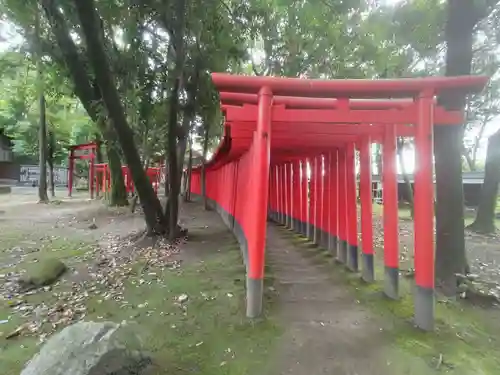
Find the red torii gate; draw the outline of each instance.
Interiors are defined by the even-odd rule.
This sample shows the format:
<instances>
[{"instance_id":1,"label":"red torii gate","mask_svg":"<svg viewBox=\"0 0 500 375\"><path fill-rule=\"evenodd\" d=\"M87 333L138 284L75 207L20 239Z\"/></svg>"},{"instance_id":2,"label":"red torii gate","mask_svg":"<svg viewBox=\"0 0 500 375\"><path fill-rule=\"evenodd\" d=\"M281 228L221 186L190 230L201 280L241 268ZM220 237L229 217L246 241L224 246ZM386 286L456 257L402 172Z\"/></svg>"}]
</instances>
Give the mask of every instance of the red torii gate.
<instances>
[{"instance_id":1,"label":"red torii gate","mask_svg":"<svg viewBox=\"0 0 500 375\"><path fill-rule=\"evenodd\" d=\"M87 143L69 146L70 153L68 159L68 196L72 196L73 184L74 164L76 159L89 160L89 174L88 178L89 182L89 189L91 198L93 198L94 192L92 181L94 180L95 172L94 167L97 151L97 145L95 142Z\"/></svg>"},{"instance_id":2,"label":"red torii gate","mask_svg":"<svg viewBox=\"0 0 500 375\"><path fill-rule=\"evenodd\" d=\"M415 324L428 331L434 327L434 256L432 130L434 122L444 126L461 124L463 117L461 112L447 110L435 104L434 97L446 90L460 90L465 93L481 91L487 81L486 77L453 77L389 80L312 80L266 77L235 76L213 73L212 78L219 91L226 118L224 136L214 156L206 166L206 193L240 241L247 268L247 315L251 318L260 314L262 307L262 287L267 213L273 219L290 227L335 252L339 261L345 263L355 272L358 268L356 185L354 162L355 147L360 150L361 229L363 260L363 278L368 281L374 280L373 250L370 143L377 142L383 145L383 168L385 293L392 298L398 298L398 220L396 166L396 136L415 137L417 168L415 178ZM190 188L193 193L200 193L200 169L194 169Z\"/></svg>"}]
</instances>

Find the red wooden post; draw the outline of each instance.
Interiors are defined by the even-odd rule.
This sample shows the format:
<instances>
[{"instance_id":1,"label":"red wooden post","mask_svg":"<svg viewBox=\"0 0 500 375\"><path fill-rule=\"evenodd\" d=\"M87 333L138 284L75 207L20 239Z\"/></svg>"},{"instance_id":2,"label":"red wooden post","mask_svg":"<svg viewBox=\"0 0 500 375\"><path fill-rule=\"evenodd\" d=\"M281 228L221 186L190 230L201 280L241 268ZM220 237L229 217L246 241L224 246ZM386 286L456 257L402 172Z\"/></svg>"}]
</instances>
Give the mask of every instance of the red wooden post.
<instances>
[{"instance_id":1,"label":"red wooden post","mask_svg":"<svg viewBox=\"0 0 500 375\"><path fill-rule=\"evenodd\" d=\"M249 223L248 249L249 259L249 270L247 278L247 317L255 317L261 314L262 310L265 242L266 242L266 213L268 197L269 171L270 149L270 130L272 98L272 93L268 87L262 87L259 92L258 116L257 127L254 138L254 155L251 173L253 180L253 199L251 201L254 206L250 213L253 219Z\"/></svg>"},{"instance_id":2,"label":"red wooden post","mask_svg":"<svg viewBox=\"0 0 500 375\"><path fill-rule=\"evenodd\" d=\"M292 180L293 204L292 203L293 211L293 220L292 218L293 229L295 232L299 232L300 226L300 187L301 189L300 180L300 161L297 160L292 164L293 168Z\"/></svg>"},{"instance_id":3,"label":"red wooden post","mask_svg":"<svg viewBox=\"0 0 500 375\"><path fill-rule=\"evenodd\" d=\"M360 182L361 214L361 225L362 247L363 256L362 277L366 282L374 282L373 226L372 192L371 165L371 149L370 136L361 138L360 147Z\"/></svg>"},{"instance_id":4,"label":"red wooden post","mask_svg":"<svg viewBox=\"0 0 500 375\"><path fill-rule=\"evenodd\" d=\"M384 134L383 149L383 216L384 238L384 262L385 266L384 289L385 294L390 298L394 299L398 299L399 272L398 229L398 205L397 182L397 160L395 125L388 125Z\"/></svg>"},{"instance_id":5,"label":"red wooden post","mask_svg":"<svg viewBox=\"0 0 500 375\"><path fill-rule=\"evenodd\" d=\"M321 218L323 195L323 177L322 160L322 156L320 155L314 158L314 162L315 174L314 172L315 186L315 195L314 220L314 233L313 242L317 245L319 245L320 235Z\"/></svg>"},{"instance_id":6,"label":"red wooden post","mask_svg":"<svg viewBox=\"0 0 500 375\"><path fill-rule=\"evenodd\" d=\"M347 204L348 238L347 236L348 250L348 259L347 263L350 270L356 272L358 269L358 249L357 226L357 214L356 191L355 155L355 146L353 142L346 145L346 183L347 195L346 193Z\"/></svg>"},{"instance_id":7,"label":"red wooden post","mask_svg":"<svg viewBox=\"0 0 500 375\"><path fill-rule=\"evenodd\" d=\"M289 229L293 229L293 208L294 204L293 199L293 167L292 163L288 163L287 165L288 181L287 185L288 189L288 221L287 226Z\"/></svg>"},{"instance_id":8,"label":"red wooden post","mask_svg":"<svg viewBox=\"0 0 500 375\"><path fill-rule=\"evenodd\" d=\"M330 163L330 182L331 180L330 189L331 189L330 202L329 217L330 215L329 224L329 230L330 234L329 245L329 249L332 253L335 258L338 254L337 248L338 244L338 150L334 149L331 154Z\"/></svg>"},{"instance_id":9,"label":"red wooden post","mask_svg":"<svg viewBox=\"0 0 500 375\"><path fill-rule=\"evenodd\" d=\"M107 186L108 192L111 188L111 172L109 167L109 163L107 166Z\"/></svg>"},{"instance_id":10,"label":"red wooden post","mask_svg":"<svg viewBox=\"0 0 500 375\"><path fill-rule=\"evenodd\" d=\"M309 204L308 227L308 239L313 242L314 238L315 212L317 195L316 186L316 171L314 158L310 158L308 161L308 165L310 173L309 188Z\"/></svg>"},{"instance_id":11,"label":"red wooden post","mask_svg":"<svg viewBox=\"0 0 500 375\"><path fill-rule=\"evenodd\" d=\"M291 194L291 167L290 163L286 163L285 166L285 183L286 205L286 220L285 225L287 228L291 228L291 211L292 211L291 207L292 203Z\"/></svg>"},{"instance_id":12,"label":"red wooden post","mask_svg":"<svg viewBox=\"0 0 500 375\"><path fill-rule=\"evenodd\" d=\"M280 185L279 184L279 166L275 165L273 174L275 183L274 196L275 194L275 210L273 219L277 224L279 221L280 199L279 190ZM237 186L235 184L235 201L238 194ZM235 178L235 181L237 181L237 178Z\"/></svg>"},{"instance_id":13,"label":"red wooden post","mask_svg":"<svg viewBox=\"0 0 500 375\"><path fill-rule=\"evenodd\" d=\"M323 194L322 215L320 244L323 248L328 249L329 243L329 230L330 210L331 188L330 161L331 157L329 152L323 156Z\"/></svg>"},{"instance_id":14,"label":"red wooden post","mask_svg":"<svg viewBox=\"0 0 500 375\"><path fill-rule=\"evenodd\" d=\"M94 197L94 186L96 182L95 175L95 163L94 154L92 153L90 157L89 168L89 184L90 198L93 199Z\"/></svg>"},{"instance_id":15,"label":"red wooden post","mask_svg":"<svg viewBox=\"0 0 500 375\"><path fill-rule=\"evenodd\" d=\"M345 264L347 261L347 240L348 236L347 217L347 201L346 197L347 193L346 184L346 163L345 148L339 149L338 158L338 216L337 214L338 222L338 261Z\"/></svg>"},{"instance_id":16,"label":"red wooden post","mask_svg":"<svg viewBox=\"0 0 500 375\"><path fill-rule=\"evenodd\" d=\"M433 113L432 107L433 93L422 93L417 101L419 117L419 121L417 125L415 140L416 159L414 203L414 215L415 281L415 323L421 330L434 330L434 215L434 197L433 170L433 141L432 137Z\"/></svg>"},{"instance_id":17,"label":"red wooden post","mask_svg":"<svg viewBox=\"0 0 500 375\"><path fill-rule=\"evenodd\" d=\"M308 187L307 164L307 160L302 158L301 165L301 232L304 236L307 236L308 208Z\"/></svg>"},{"instance_id":18,"label":"red wooden post","mask_svg":"<svg viewBox=\"0 0 500 375\"><path fill-rule=\"evenodd\" d=\"M286 220L286 193L285 172L285 165L281 165L280 168L280 203L281 207L280 216L280 223L285 226Z\"/></svg>"},{"instance_id":19,"label":"red wooden post","mask_svg":"<svg viewBox=\"0 0 500 375\"><path fill-rule=\"evenodd\" d=\"M105 194L107 189L106 190L107 178L107 164L103 164L102 169L102 184L101 189L103 193L104 194Z\"/></svg>"},{"instance_id":20,"label":"red wooden post","mask_svg":"<svg viewBox=\"0 0 500 375\"><path fill-rule=\"evenodd\" d=\"M68 161L68 196L71 197L72 195L73 184L74 166L74 150L70 148L70 153Z\"/></svg>"}]
</instances>

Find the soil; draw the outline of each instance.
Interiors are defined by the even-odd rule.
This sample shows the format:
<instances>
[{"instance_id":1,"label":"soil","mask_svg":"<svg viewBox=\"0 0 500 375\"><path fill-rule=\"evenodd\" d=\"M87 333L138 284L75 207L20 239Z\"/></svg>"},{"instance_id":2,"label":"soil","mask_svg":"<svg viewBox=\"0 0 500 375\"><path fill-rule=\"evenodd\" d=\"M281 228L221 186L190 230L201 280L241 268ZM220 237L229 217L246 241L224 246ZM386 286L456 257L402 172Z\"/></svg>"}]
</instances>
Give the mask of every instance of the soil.
<instances>
[{"instance_id":1,"label":"soil","mask_svg":"<svg viewBox=\"0 0 500 375\"><path fill-rule=\"evenodd\" d=\"M285 331L276 346L276 352L268 368L268 374L313 375L327 374L350 375L406 374L433 373L420 357L400 353L390 340L391 322L376 315L358 300L345 284L340 274L332 273L329 262L319 263L304 255L304 249L291 240L292 233L271 223L268 227L267 260L275 281L277 314ZM101 248L144 229L143 219L139 213L133 214L127 209L110 210L97 201L90 201L83 197L63 200L60 204L52 204L50 208L30 201L14 205L15 194L12 199L0 201L0 229L35 231L46 236L73 236L87 240L97 241ZM207 212L197 203L184 203L181 210L181 224L189 229L188 238L192 240L181 245L182 251L178 258L184 262L202 261L208 252L219 251L220 247L234 239L215 212ZM473 271L493 282L500 283L498 265L500 261L500 243L480 236L468 236L467 241L469 251L473 256L471 264ZM411 258L412 238L411 222L401 221L400 226L402 258ZM380 245L381 235L375 237L375 245ZM380 228L380 221L377 217L374 224L376 228ZM398 363L394 363L393 358L399 358Z\"/></svg>"}]
</instances>

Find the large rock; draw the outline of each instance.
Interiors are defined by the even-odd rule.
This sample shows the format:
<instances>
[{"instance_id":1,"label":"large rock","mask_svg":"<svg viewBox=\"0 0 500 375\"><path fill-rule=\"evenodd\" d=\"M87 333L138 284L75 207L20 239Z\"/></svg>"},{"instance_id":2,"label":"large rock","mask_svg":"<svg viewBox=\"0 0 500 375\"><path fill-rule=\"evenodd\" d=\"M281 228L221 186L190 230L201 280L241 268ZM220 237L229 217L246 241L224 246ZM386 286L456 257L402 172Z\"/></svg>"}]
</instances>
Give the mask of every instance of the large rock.
<instances>
[{"instance_id":1,"label":"large rock","mask_svg":"<svg viewBox=\"0 0 500 375\"><path fill-rule=\"evenodd\" d=\"M120 325L110 322L80 322L66 328L48 340L39 352L28 363L20 375L143 375L151 363L150 359L142 350L142 344L129 325Z\"/></svg>"},{"instance_id":2,"label":"large rock","mask_svg":"<svg viewBox=\"0 0 500 375\"><path fill-rule=\"evenodd\" d=\"M37 264L38 265L20 278L19 283L21 290L25 291L53 284L67 271L67 267L60 259L50 258L44 260Z\"/></svg>"}]
</instances>

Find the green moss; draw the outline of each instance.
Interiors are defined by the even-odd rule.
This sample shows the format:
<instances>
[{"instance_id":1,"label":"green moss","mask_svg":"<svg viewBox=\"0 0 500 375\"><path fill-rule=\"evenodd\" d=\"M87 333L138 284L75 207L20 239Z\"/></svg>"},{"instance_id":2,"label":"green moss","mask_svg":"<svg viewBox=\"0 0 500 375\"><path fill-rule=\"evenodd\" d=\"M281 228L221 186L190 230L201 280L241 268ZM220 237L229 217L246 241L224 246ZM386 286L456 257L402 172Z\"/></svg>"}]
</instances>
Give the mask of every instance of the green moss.
<instances>
[{"instance_id":1,"label":"green moss","mask_svg":"<svg viewBox=\"0 0 500 375\"><path fill-rule=\"evenodd\" d=\"M171 271L164 271L156 275L147 277L139 275L130 279L126 286L125 299L128 303L124 308L117 308L114 302L95 299L89 304L91 313L89 318L96 319L101 316L117 321L132 319L140 325L148 350L152 353L159 368L157 374L196 372L206 374L239 374L258 373L267 361L269 352L281 331L268 309L259 321L250 321L245 316L245 288L243 279L244 271L238 249L232 248L228 252L222 251L205 262L184 268L177 272ZM185 293L189 299L183 306L176 303L176 297ZM266 299L272 302L273 296L268 289ZM272 277L265 281L269 285L272 281Z\"/></svg>"},{"instance_id":2,"label":"green moss","mask_svg":"<svg viewBox=\"0 0 500 375\"><path fill-rule=\"evenodd\" d=\"M61 260L54 258L48 258L50 259L45 259L31 267L30 271L23 275L20 280L20 284L23 289L30 289L50 285L56 282L66 271L67 267Z\"/></svg>"},{"instance_id":3,"label":"green moss","mask_svg":"<svg viewBox=\"0 0 500 375\"><path fill-rule=\"evenodd\" d=\"M125 320L137 323L147 350L152 354L155 363L153 375L198 373L206 375L219 374L243 375L263 372L282 330L274 316L273 305L274 299L272 269L267 268L265 303L266 310L262 318L250 321L245 315L245 293L244 270L239 249L233 244L222 248L203 261L184 266L177 270L156 268L150 265L144 273L145 260L140 259L132 266L133 270L124 287L125 304L96 296L87 301L87 319L95 321L108 320L119 322ZM18 374L23 365L37 349L35 339L20 337L3 348L0 337L0 373L7 375ZM47 302L51 297L51 293L41 293L35 298ZM187 302L179 305L176 298L182 294L189 296ZM8 329L14 329L20 320L8 324ZM56 291L68 286L58 284Z\"/></svg>"}]
</instances>

